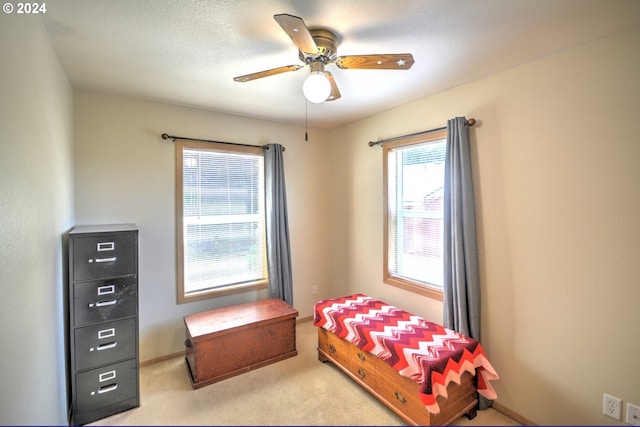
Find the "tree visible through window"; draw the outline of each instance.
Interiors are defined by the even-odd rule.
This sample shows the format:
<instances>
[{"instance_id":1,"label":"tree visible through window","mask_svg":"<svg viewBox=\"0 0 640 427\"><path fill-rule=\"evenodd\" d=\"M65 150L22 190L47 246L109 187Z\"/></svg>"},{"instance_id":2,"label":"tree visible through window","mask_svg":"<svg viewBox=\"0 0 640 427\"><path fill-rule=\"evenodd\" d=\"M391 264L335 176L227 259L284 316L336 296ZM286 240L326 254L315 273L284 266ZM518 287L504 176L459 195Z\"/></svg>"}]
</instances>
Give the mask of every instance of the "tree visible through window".
<instances>
[{"instance_id":1,"label":"tree visible through window","mask_svg":"<svg viewBox=\"0 0 640 427\"><path fill-rule=\"evenodd\" d=\"M385 224L385 261L384 282L401 287L441 299L443 280L443 223L444 169L446 142L446 130L408 139L386 144L384 148L385 190L386 195Z\"/></svg>"},{"instance_id":2,"label":"tree visible through window","mask_svg":"<svg viewBox=\"0 0 640 427\"><path fill-rule=\"evenodd\" d=\"M265 258L264 204L264 181L262 149L258 148L187 141L181 141L177 146L177 195L178 301L182 302L266 286L267 276Z\"/></svg>"}]
</instances>

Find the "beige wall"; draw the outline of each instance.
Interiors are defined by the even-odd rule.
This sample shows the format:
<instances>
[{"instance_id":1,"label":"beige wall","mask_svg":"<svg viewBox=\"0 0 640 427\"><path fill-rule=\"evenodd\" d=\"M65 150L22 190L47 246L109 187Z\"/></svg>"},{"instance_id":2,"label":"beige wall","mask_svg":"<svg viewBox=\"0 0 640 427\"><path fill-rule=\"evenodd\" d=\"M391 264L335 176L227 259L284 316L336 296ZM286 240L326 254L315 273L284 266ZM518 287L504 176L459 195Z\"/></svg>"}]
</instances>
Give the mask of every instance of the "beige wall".
<instances>
[{"instance_id":1,"label":"beige wall","mask_svg":"<svg viewBox=\"0 0 640 427\"><path fill-rule=\"evenodd\" d=\"M62 425L67 423L66 411L65 310L64 304L65 268L62 236L73 224L73 165L72 90L49 42L40 18L36 16L18 16L1 13L0 18L0 50L2 57L0 76L0 243L0 376L0 425Z\"/></svg>"},{"instance_id":2,"label":"beige wall","mask_svg":"<svg viewBox=\"0 0 640 427\"><path fill-rule=\"evenodd\" d=\"M640 188L640 28L428 97L330 132L331 149L332 295L365 292L440 322L442 318L441 304L382 284L382 149L367 147L368 141L444 126L449 118L462 115L480 120L471 133L483 297L482 342L501 379L496 383L497 403L538 424L624 425L602 414L602 394L606 392L640 406L640 373L637 362L640 351L640 285Z\"/></svg>"},{"instance_id":3,"label":"beige wall","mask_svg":"<svg viewBox=\"0 0 640 427\"><path fill-rule=\"evenodd\" d=\"M139 226L140 359L145 361L184 350L185 329L183 315L229 305L265 298L266 291L254 292L180 305L176 304L174 168L175 152L173 141L160 139L162 133L181 136L251 144L279 143L286 147L284 155L290 227L294 292L294 305L299 311L301 318L311 316L314 302L329 290L329 244L328 195L326 181L328 161L324 131L309 130L309 141L304 140L305 129L256 119L246 118L191 108L77 91L75 95L75 211L77 224L132 222ZM319 295L312 295L312 285L318 285Z\"/></svg>"}]
</instances>

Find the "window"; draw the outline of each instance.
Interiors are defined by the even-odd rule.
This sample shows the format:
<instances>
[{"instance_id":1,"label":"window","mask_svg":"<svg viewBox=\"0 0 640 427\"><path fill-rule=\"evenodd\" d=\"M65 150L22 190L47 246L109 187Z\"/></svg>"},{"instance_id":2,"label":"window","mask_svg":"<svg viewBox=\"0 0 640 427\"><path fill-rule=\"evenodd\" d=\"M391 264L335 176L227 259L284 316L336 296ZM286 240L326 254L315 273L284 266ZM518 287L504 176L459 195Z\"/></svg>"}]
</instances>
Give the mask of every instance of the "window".
<instances>
[{"instance_id":1,"label":"window","mask_svg":"<svg viewBox=\"0 0 640 427\"><path fill-rule=\"evenodd\" d=\"M442 300L443 278L443 220L444 172L446 141L446 130L405 138L401 140L385 144L383 151L384 155L385 197L385 241L384 282L434 298Z\"/></svg>"},{"instance_id":2,"label":"window","mask_svg":"<svg viewBox=\"0 0 640 427\"><path fill-rule=\"evenodd\" d=\"M260 148L179 140L176 144L176 217L178 302L181 303L253 289L267 287L266 249L265 244L263 152Z\"/></svg>"}]
</instances>

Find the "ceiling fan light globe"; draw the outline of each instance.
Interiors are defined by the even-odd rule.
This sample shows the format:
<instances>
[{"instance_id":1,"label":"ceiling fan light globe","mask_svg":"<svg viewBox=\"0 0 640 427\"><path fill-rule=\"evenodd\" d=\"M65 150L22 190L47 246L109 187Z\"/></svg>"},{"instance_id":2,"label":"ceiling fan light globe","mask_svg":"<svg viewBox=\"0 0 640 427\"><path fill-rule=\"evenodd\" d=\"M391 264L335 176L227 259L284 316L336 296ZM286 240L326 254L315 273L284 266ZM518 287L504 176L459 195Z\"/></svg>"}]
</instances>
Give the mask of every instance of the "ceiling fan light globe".
<instances>
[{"instance_id":1,"label":"ceiling fan light globe","mask_svg":"<svg viewBox=\"0 0 640 427\"><path fill-rule=\"evenodd\" d=\"M330 82L323 72L317 71L319 72L311 72L303 84L303 92L308 101L315 103L321 103L327 100L331 92L331 84Z\"/></svg>"}]
</instances>

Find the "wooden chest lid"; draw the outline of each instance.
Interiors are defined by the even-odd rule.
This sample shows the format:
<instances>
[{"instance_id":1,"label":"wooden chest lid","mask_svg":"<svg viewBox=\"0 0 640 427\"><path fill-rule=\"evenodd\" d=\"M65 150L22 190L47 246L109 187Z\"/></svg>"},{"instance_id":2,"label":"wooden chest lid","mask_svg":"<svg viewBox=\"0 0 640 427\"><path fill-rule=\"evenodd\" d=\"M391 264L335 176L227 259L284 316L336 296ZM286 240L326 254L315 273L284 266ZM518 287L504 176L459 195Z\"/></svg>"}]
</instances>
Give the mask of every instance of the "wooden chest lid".
<instances>
[{"instance_id":1,"label":"wooden chest lid","mask_svg":"<svg viewBox=\"0 0 640 427\"><path fill-rule=\"evenodd\" d=\"M192 341L196 342L200 339L205 339L215 335L222 335L226 333L235 332L254 327L258 324L262 325L279 321L284 319L297 317L298 311L282 300L277 298L263 300L220 308L184 316L184 320L187 331Z\"/></svg>"}]
</instances>

